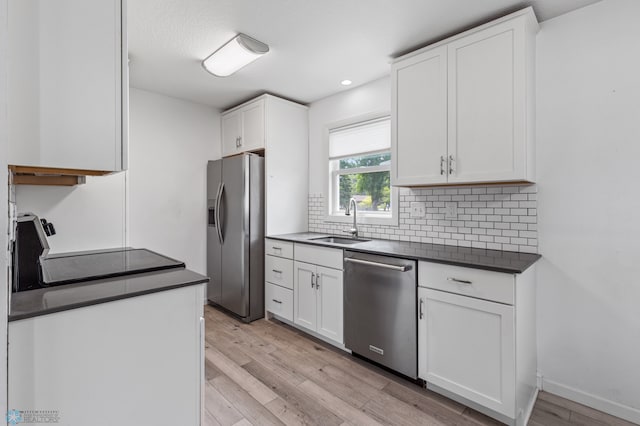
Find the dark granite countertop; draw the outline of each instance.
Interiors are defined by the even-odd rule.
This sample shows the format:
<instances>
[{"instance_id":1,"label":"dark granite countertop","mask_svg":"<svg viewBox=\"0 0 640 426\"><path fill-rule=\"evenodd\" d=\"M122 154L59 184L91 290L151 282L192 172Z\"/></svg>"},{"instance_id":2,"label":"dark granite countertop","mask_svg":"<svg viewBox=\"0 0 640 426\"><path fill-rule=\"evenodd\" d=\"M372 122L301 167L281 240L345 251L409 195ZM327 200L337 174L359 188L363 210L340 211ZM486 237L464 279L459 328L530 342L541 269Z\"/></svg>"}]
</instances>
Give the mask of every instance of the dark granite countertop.
<instances>
[{"instance_id":1,"label":"dark granite countertop","mask_svg":"<svg viewBox=\"0 0 640 426\"><path fill-rule=\"evenodd\" d=\"M113 278L102 279L20 292L11 294L9 322L107 302L208 282L210 278L180 267L179 269L143 273Z\"/></svg>"},{"instance_id":2,"label":"dark granite countertop","mask_svg":"<svg viewBox=\"0 0 640 426\"><path fill-rule=\"evenodd\" d=\"M331 236L327 234L313 233L308 232L270 236L268 238L337 248L361 252L386 255L405 258L501 272L508 273L522 273L542 256L535 254L472 248L434 244L381 240L374 239L354 244L347 245L322 242L311 240L315 238Z\"/></svg>"}]
</instances>

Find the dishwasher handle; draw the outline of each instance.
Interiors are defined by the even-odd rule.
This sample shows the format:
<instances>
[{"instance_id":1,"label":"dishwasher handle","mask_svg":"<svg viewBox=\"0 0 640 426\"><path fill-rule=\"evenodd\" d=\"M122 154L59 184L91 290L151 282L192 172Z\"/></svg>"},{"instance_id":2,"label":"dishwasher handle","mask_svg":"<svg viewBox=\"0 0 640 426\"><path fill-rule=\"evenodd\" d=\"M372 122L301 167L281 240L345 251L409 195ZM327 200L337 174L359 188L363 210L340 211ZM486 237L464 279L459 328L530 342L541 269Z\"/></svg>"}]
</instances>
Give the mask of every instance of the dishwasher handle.
<instances>
[{"instance_id":1,"label":"dishwasher handle","mask_svg":"<svg viewBox=\"0 0 640 426\"><path fill-rule=\"evenodd\" d=\"M395 265L384 263L365 260L352 258L345 258L344 261L346 262L359 264L383 268L401 272L405 272L411 270L411 265Z\"/></svg>"}]
</instances>

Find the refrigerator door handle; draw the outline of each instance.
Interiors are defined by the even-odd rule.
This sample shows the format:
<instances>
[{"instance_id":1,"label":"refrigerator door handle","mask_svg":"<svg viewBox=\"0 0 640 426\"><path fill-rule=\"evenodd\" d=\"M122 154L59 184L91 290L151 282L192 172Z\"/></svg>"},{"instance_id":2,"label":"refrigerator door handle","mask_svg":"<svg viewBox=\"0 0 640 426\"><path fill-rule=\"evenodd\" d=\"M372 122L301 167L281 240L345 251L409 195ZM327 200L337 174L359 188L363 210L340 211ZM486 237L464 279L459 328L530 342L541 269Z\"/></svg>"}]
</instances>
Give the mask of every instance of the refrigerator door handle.
<instances>
[{"instance_id":1,"label":"refrigerator door handle","mask_svg":"<svg viewBox=\"0 0 640 426\"><path fill-rule=\"evenodd\" d=\"M224 184L222 181L219 185L218 192L216 199L216 206L215 210L216 214L216 222L217 224L216 229L220 244L224 243L224 240L221 227L222 225L220 218L220 210L222 198L224 190Z\"/></svg>"}]
</instances>

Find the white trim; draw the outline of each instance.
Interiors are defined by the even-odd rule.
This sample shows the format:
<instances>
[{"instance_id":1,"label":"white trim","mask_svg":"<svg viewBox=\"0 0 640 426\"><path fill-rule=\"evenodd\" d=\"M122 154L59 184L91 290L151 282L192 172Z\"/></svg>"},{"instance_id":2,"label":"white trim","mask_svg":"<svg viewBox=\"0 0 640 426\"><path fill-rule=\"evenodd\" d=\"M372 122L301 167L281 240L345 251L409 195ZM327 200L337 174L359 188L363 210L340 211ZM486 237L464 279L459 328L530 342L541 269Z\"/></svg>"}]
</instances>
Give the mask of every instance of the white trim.
<instances>
[{"instance_id":1,"label":"white trim","mask_svg":"<svg viewBox=\"0 0 640 426\"><path fill-rule=\"evenodd\" d=\"M379 116L376 114L375 118L359 120L357 121L351 121L350 119L350 124L339 126L329 126L329 133L352 129L362 127L367 125L390 120L390 116L388 114Z\"/></svg>"},{"instance_id":2,"label":"white trim","mask_svg":"<svg viewBox=\"0 0 640 426\"><path fill-rule=\"evenodd\" d=\"M369 151L357 152L357 156L363 157L370 156L377 154L381 154L389 152L390 154L390 147L384 149ZM347 154L349 155L344 155L332 157L330 155L329 160L329 161L333 161L340 160L347 158L351 158L355 156L352 154Z\"/></svg>"},{"instance_id":3,"label":"white trim","mask_svg":"<svg viewBox=\"0 0 640 426\"><path fill-rule=\"evenodd\" d=\"M612 401L603 398L571 387L560 383L549 380L543 377L542 382L542 390L549 393L559 396L595 409L631 422L640 424L640 409L631 407Z\"/></svg>"},{"instance_id":4,"label":"white trim","mask_svg":"<svg viewBox=\"0 0 640 426\"><path fill-rule=\"evenodd\" d=\"M341 128L345 128L354 124L362 122L367 122L385 118L391 116L391 112L387 110L385 111L381 111L365 114L355 116L345 119L332 122L325 125L325 137L328 142L328 136L330 131Z\"/></svg>"}]
</instances>

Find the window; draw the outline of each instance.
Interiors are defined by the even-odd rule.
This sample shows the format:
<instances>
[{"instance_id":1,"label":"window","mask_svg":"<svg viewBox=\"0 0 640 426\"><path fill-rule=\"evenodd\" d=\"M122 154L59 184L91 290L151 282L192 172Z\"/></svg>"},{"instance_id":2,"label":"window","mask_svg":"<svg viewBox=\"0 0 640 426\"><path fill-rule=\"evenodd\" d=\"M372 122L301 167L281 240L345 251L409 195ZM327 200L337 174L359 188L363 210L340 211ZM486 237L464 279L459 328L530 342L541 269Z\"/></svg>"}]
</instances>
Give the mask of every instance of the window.
<instances>
[{"instance_id":1,"label":"window","mask_svg":"<svg viewBox=\"0 0 640 426\"><path fill-rule=\"evenodd\" d=\"M384 117L335 128L329 130L329 145L330 201L329 214L336 217L344 217L345 209L351 197L356 199L359 217L365 218L364 222L376 222L367 219L393 219L394 191L390 185L391 154L390 149L390 117Z\"/></svg>"}]
</instances>

